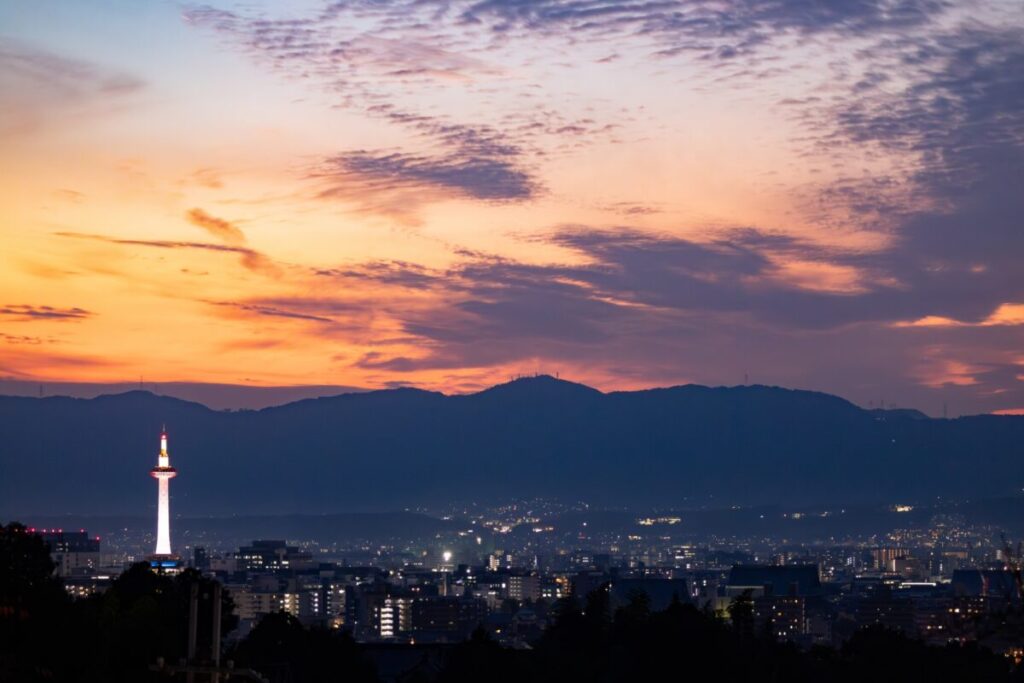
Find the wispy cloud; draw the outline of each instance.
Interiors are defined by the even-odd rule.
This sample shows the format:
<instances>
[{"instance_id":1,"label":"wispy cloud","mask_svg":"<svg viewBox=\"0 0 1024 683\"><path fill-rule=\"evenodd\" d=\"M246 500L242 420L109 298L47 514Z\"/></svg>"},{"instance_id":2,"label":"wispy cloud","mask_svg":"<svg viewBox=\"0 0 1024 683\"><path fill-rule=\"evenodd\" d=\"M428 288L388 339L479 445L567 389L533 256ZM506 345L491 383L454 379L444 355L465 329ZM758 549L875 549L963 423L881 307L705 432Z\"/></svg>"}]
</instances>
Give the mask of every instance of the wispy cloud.
<instances>
[{"instance_id":1,"label":"wispy cloud","mask_svg":"<svg viewBox=\"0 0 1024 683\"><path fill-rule=\"evenodd\" d=\"M327 159L316 176L329 180L330 187L323 192L323 196L339 196L347 198L419 189L450 195L490 201L527 199L536 194L536 182L513 162L503 158L477 156L473 150L435 157L394 152L388 153L357 150Z\"/></svg>"},{"instance_id":2,"label":"wispy cloud","mask_svg":"<svg viewBox=\"0 0 1024 683\"><path fill-rule=\"evenodd\" d=\"M54 234L62 237L91 240L120 245L172 250L194 250L234 254L239 255L241 264L247 269L265 275L275 276L280 274L280 267L269 258L260 252L244 247L202 242L163 240L149 240L117 238L103 235L62 231Z\"/></svg>"},{"instance_id":3,"label":"wispy cloud","mask_svg":"<svg viewBox=\"0 0 1024 683\"><path fill-rule=\"evenodd\" d=\"M0 357L0 375L16 379L40 379L45 378L62 379L67 373L116 370L121 364L117 361L109 358L86 354L67 353L58 353L25 346L6 349Z\"/></svg>"},{"instance_id":4,"label":"wispy cloud","mask_svg":"<svg viewBox=\"0 0 1024 683\"><path fill-rule=\"evenodd\" d=\"M221 173L218 169L206 167L202 167L197 169L181 180L181 184L189 184L194 185L208 189L222 189L224 186L224 181Z\"/></svg>"},{"instance_id":5,"label":"wispy cloud","mask_svg":"<svg viewBox=\"0 0 1024 683\"><path fill-rule=\"evenodd\" d=\"M601 231L576 227L554 231L546 240L583 256L585 263L574 265L538 265L466 252L464 260L448 269L436 270L401 262L378 262L315 271L316 277L327 279L347 294L334 299L297 297L271 302L264 299L245 303L325 318L334 310L345 315L368 312L397 322L400 333L395 346L416 347L416 356L375 349L357 362L360 367L400 372L506 363L535 353L571 357L576 346L616 348L640 337L665 341L713 315L733 316L749 325L799 325L813 330L859 321L849 308L846 315L831 310L845 299L869 296L859 289L826 288L810 291L805 283L780 275L778 262L797 254L803 260L827 265L831 255L809 244L750 230L735 231L731 239L702 242L632 230ZM383 287L394 293L361 300L352 298L352 292L378 291Z\"/></svg>"},{"instance_id":6,"label":"wispy cloud","mask_svg":"<svg viewBox=\"0 0 1024 683\"><path fill-rule=\"evenodd\" d=\"M0 339L9 344L39 345L57 343L57 340L52 337L46 337L27 335L16 335L0 332Z\"/></svg>"},{"instance_id":7,"label":"wispy cloud","mask_svg":"<svg viewBox=\"0 0 1024 683\"><path fill-rule=\"evenodd\" d=\"M79 117L93 111L103 111L113 101L141 90L144 86L144 81L124 71L108 68L92 62L63 56L6 38L0 38L0 90L5 93L4 107L0 107L0 134L23 133L37 129L55 116L71 110Z\"/></svg>"},{"instance_id":8,"label":"wispy cloud","mask_svg":"<svg viewBox=\"0 0 1024 683\"><path fill-rule=\"evenodd\" d=\"M306 13L283 16L199 6L187 7L184 16L191 25L211 29L262 65L289 78L301 79L334 96L341 107L400 126L421 138L421 149L352 149L330 154L312 175L332 182L319 196L358 202L362 208L415 222L416 205L454 197L483 201L525 201L541 195L546 186L537 165L553 154L612 139L632 115L621 102L582 101L566 107L539 104L544 84L518 82L515 69L557 58L561 45L606 45L616 53L645 54L646 62L685 59L691 68L702 63L715 78L731 78L740 87L765 81L765 60L778 59L778 50L809 39L828 38L869 41L876 46L935 25L953 5L942 0L860 0L856 2L820 3L807 0L718 2L710 0L632 0L625 2L536 0L516 2L465 0L435 4L401 0L391 3L330 3ZM414 104L417 97L428 98L447 81L459 84L459 97L475 104L466 111L493 110L495 90L520 91L522 98L504 98L499 119L486 121L461 113L441 113ZM875 69L861 80L876 85L884 70ZM790 97L803 114L810 100ZM601 67L619 60L593 58ZM550 91L548 103L560 95Z\"/></svg>"},{"instance_id":9,"label":"wispy cloud","mask_svg":"<svg viewBox=\"0 0 1024 683\"><path fill-rule=\"evenodd\" d=\"M332 181L320 197L356 201L365 209L409 217L416 204L454 198L482 201L526 201L541 194L545 186L536 171L536 163L546 156L612 138L619 122L557 111L527 97L513 107L502 107L500 120L484 122L470 117L431 112L410 101L410 92L426 94L441 81L455 83L474 100L488 100L495 81L516 79L490 60L486 46L474 44L463 35L463 17L448 8L409 3L350 6L335 4L301 18L281 19L204 7L189 8L184 15L190 24L213 29L258 62L283 75L300 78L334 96L341 107L404 129L418 141L418 150L372 149L343 150L325 158L311 176Z\"/></svg>"},{"instance_id":10,"label":"wispy cloud","mask_svg":"<svg viewBox=\"0 0 1024 683\"><path fill-rule=\"evenodd\" d=\"M941 316L929 315L909 322L901 321L894 324L898 327L965 327L1014 326L1024 325L1024 304L1005 303L1000 305L982 321L963 321Z\"/></svg>"},{"instance_id":11,"label":"wispy cloud","mask_svg":"<svg viewBox=\"0 0 1024 683\"><path fill-rule=\"evenodd\" d=\"M63 308L44 305L8 304L0 307L0 317L10 321L22 322L36 320L79 321L95 315L87 310L77 307Z\"/></svg>"},{"instance_id":12,"label":"wispy cloud","mask_svg":"<svg viewBox=\"0 0 1024 683\"><path fill-rule=\"evenodd\" d=\"M835 114L838 134L855 145L876 145L905 156L909 191L928 200L924 208L896 213L892 248L874 258L877 266L896 275L913 297L930 303L929 315L976 322L983 320L1004 302L1024 301L1024 237L1019 218L1024 212L1024 197L1016 180L1024 176L1024 30L1017 28L986 29L970 25L894 48L889 59L911 78L907 88L880 91L844 103ZM867 196L858 199L869 211L871 200Z\"/></svg>"},{"instance_id":13,"label":"wispy cloud","mask_svg":"<svg viewBox=\"0 0 1024 683\"><path fill-rule=\"evenodd\" d=\"M293 311L286 310L272 306L252 303L224 302L214 302L216 305L229 307L241 312L261 316L275 317L317 322L322 323L334 323L332 319L326 317Z\"/></svg>"},{"instance_id":14,"label":"wispy cloud","mask_svg":"<svg viewBox=\"0 0 1024 683\"><path fill-rule=\"evenodd\" d=\"M900 328L897 321L926 311L929 305L912 291L877 276L870 258L752 229L734 230L728 238L700 241L627 229L607 231L573 226L554 231L546 239L585 258L578 264L533 264L470 252L450 268L436 270L399 262L378 262L319 271L316 276L336 282L338 310L372 308L373 316L398 323L392 338L371 334L373 347L348 362L360 370L414 378L425 372L514 367L536 363L664 383L666 376L711 382L732 364L761 369L760 382L795 374L824 389L823 378L856 387L883 368L894 377L909 376L923 394L902 388L899 395L926 399L929 391L995 390L1014 386L1021 367L1014 361L1020 338L1016 306L998 306L983 326L951 328L940 341L937 328L930 331L933 352L922 358L920 328ZM328 317L331 298L289 297L285 309ZM815 271L812 286L793 273L807 267L840 271L837 285ZM352 300L349 293L375 285L389 291L370 302ZM310 331L355 340L351 328ZM853 347L859 351L837 365L834 354Z\"/></svg>"},{"instance_id":15,"label":"wispy cloud","mask_svg":"<svg viewBox=\"0 0 1024 683\"><path fill-rule=\"evenodd\" d=\"M211 215L199 208L192 208L186 212L186 219L192 224L205 230L214 236L228 243L237 245L245 243L245 235L233 222Z\"/></svg>"}]
</instances>

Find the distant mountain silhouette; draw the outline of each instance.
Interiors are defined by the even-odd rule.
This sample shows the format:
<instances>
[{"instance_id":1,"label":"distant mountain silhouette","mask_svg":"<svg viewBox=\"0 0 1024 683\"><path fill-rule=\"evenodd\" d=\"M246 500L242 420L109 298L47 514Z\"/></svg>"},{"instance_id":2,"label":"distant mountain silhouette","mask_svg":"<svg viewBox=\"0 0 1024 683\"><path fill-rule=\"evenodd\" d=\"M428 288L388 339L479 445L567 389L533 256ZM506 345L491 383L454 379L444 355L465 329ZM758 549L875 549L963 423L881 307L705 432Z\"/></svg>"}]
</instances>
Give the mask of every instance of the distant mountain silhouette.
<instances>
[{"instance_id":1,"label":"distant mountain silhouette","mask_svg":"<svg viewBox=\"0 0 1024 683\"><path fill-rule=\"evenodd\" d=\"M155 461L161 423L169 427L172 462L180 471L172 486L174 513L197 515L300 513L397 509L412 505L536 495L585 500L598 505L716 506L765 504L868 503L1019 494L1023 486L1024 417L994 416L932 419L914 411L866 411L828 394L761 386L714 388L691 385L642 391L606 393L542 375L518 380L476 394L450 396L411 388L310 399L257 411L213 411L199 404L137 391L91 399L0 397L0 514L146 514L155 504L155 487L146 474Z\"/></svg>"},{"instance_id":2,"label":"distant mountain silhouette","mask_svg":"<svg viewBox=\"0 0 1024 683\"><path fill-rule=\"evenodd\" d=\"M359 388L333 385L262 386L190 382L147 382L143 385L129 382L112 383L38 382L0 376L0 395L21 396L66 396L82 398L89 398L139 389L144 389L160 395L198 402L215 409L237 409L244 408L257 409L312 397L329 396L345 393L365 391Z\"/></svg>"}]
</instances>

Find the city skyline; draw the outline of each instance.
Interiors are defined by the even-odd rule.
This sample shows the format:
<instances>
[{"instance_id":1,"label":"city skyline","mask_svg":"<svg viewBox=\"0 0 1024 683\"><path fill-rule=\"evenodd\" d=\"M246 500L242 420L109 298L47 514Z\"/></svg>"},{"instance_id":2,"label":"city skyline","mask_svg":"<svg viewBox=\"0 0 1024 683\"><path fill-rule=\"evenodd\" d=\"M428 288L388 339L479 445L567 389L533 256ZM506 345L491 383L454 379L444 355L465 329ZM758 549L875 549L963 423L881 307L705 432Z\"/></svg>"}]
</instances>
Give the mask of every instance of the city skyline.
<instances>
[{"instance_id":1,"label":"city skyline","mask_svg":"<svg viewBox=\"0 0 1024 683\"><path fill-rule=\"evenodd\" d=\"M372 389L403 385L463 394L539 369L607 390L686 384L768 384L830 392L864 405L882 400L936 414L1024 412L1024 255L1020 182L1024 172L1024 20L1016 2L952 3L917 0L852 3L584 2L104 4L13 3L0 8L1 141L0 239L0 376L23 382L191 382L249 386L334 385Z\"/></svg>"}]
</instances>

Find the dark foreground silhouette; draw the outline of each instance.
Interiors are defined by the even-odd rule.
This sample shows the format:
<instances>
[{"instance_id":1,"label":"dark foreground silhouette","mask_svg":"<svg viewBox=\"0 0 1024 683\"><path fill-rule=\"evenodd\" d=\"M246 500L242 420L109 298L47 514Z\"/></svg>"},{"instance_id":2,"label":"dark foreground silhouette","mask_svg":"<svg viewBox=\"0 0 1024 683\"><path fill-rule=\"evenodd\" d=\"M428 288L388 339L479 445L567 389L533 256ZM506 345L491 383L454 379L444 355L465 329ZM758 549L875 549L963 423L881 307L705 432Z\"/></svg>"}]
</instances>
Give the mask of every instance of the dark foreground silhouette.
<instances>
[{"instance_id":1,"label":"dark foreground silhouette","mask_svg":"<svg viewBox=\"0 0 1024 683\"><path fill-rule=\"evenodd\" d=\"M677 601L661 612L651 612L645 595L636 594L628 604L612 612L606 592L599 589L582 601L571 598L558 603L554 622L529 651L502 648L479 628L467 642L435 651L435 666L413 667L394 680L437 683L614 682L657 680L900 682L973 681L1023 681L1024 673L1006 658L970 644L930 647L889 631L870 629L856 633L841 649L819 648L805 651L750 632L740 611L732 615L737 627ZM57 578L42 540L18 524L0 527L0 681L168 681L167 675L149 670L159 656L172 663L185 656L190 585L199 582L199 643L210 641L212 582L189 570L173 578L152 573L144 563L125 572L104 594L72 601ZM265 618L224 657L273 681L296 683L344 682L361 683L379 680L366 649L341 632L302 626L293 616L278 612ZM222 633L229 633L236 623L231 597L223 593ZM210 654L199 651L198 660Z\"/></svg>"}]
</instances>

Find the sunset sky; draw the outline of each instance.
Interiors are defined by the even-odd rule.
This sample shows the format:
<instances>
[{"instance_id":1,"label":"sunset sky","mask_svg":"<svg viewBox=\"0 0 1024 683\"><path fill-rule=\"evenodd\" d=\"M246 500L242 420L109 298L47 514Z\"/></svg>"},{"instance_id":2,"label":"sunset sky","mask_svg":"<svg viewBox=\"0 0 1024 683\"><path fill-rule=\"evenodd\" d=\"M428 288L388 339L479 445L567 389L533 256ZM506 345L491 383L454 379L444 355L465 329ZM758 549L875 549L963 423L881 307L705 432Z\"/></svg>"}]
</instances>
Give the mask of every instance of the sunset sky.
<instances>
[{"instance_id":1,"label":"sunset sky","mask_svg":"<svg viewBox=\"0 0 1024 683\"><path fill-rule=\"evenodd\" d=\"M7 1L0 9L0 376L25 381L123 382L136 379L252 385L416 386L450 392L473 391L521 373L547 372L609 390L680 384L772 384L833 392L865 406L883 401L935 414L1024 410L1024 3L923 0L622 2L537 0L178 3Z\"/></svg>"}]
</instances>

